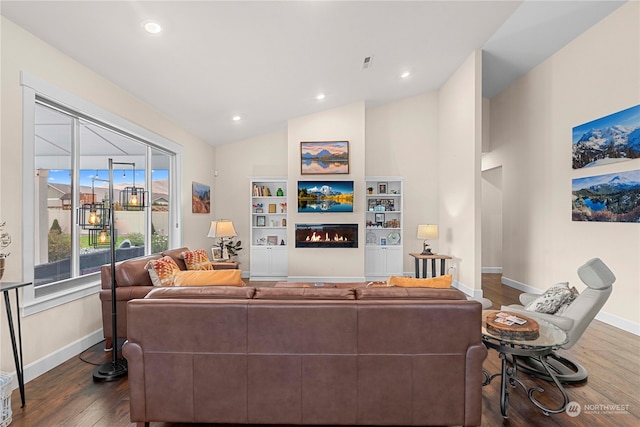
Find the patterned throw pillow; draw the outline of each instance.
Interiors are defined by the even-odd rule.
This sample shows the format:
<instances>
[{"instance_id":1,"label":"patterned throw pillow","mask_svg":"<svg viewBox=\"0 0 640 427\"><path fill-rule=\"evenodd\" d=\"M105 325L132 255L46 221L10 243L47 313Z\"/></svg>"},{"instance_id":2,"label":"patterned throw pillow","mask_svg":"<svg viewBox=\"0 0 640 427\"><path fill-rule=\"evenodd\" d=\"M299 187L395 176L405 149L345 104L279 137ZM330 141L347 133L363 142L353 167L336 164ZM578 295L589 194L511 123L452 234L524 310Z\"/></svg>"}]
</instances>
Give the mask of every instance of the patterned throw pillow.
<instances>
[{"instance_id":1,"label":"patterned throw pillow","mask_svg":"<svg viewBox=\"0 0 640 427\"><path fill-rule=\"evenodd\" d=\"M571 294L568 299L564 302L554 314L557 315L562 315L573 301L577 298L579 294L578 290L574 287L570 288Z\"/></svg>"},{"instance_id":2,"label":"patterned throw pillow","mask_svg":"<svg viewBox=\"0 0 640 427\"><path fill-rule=\"evenodd\" d=\"M165 256L156 260L150 260L145 267L149 272L150 278L154 286L174 286L174 280L175 276L180 270L174 260L171 257Z\"/></svg>"},{"instance_id":3,"label":"patterned throw pillow","mask_svg":"<svg viewBox=\"0 0 640 427\"><path fill-rule=\"evenodd\" d=\"M206 252L204 249L198 249L193 251L189 251L181 252L188 270L212 270L213 268Z\"/></svg>"},{"instance_id":4,"label":"patterned throw pillow","mask_svg":"<svg viewBox=\"0 0 640 427\"><path fill-rule=\"evenodd\" d=\"M537 298L525 306L525 310L540 312L540 313L555 314L558 310L571 296L571 291L568 285L568 281L567 282L559 283L551 287Z\"/></svg>"}]
</instances>

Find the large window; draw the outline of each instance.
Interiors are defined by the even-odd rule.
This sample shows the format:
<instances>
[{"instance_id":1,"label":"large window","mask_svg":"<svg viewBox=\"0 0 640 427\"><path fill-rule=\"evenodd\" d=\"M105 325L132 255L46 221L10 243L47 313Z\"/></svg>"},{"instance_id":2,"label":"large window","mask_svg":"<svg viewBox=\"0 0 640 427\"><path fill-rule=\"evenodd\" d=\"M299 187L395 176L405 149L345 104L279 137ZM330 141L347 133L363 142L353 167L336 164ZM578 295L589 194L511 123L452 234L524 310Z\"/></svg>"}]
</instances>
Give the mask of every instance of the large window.
<instances>
[{"instance_id":1,"label":"large window","mask_svg":"<svg viewBox=\"0 0 640 427\"><path fill-rule=\"evenodd\" d=\"M97 237L99 232L82 227L82 206L88 204L114 208L116 261L158 252L180 245L180 206L178 198L181 147L151 132L23 73L24 115L24 146L25 167L32 171L23 175L24 188L33 188L33 199L24 199L24 277L33 280L34 288L25 290L25 310L26 314L96 291L99 287L99 271L101 266L111 262L111 248ZM133 186L146 192L147 209L126 211L120 203L120 194ZM105 209L104 222L108 226L109 209ZM113 204L109 192L110 180L113 186ZM114 164L110 179L109 158Z\"/></svg>"}]
</instances>

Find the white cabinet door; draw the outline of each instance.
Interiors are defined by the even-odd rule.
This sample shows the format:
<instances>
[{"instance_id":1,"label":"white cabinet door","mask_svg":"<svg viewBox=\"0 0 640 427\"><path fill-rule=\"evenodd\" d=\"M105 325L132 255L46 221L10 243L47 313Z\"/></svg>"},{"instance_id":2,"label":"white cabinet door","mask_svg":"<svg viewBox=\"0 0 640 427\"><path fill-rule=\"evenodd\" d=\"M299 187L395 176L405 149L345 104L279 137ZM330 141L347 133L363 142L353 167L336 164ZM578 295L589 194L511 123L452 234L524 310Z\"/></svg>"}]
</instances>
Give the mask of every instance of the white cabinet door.
<instances>
[{"instance_id":1,"label":"white cabinet door","mask_svg":"<svg viewBox=\"0 0 640 427\"><path fill-rule=\"evenodd\" d=\"M366 276L384 276L386 269L386 253L380 247L377 246L373 247L366 247L365 252L366 259L365 260L366 265L365 266Z\"/></svg>"},{"instance_id":2,"label":"white cabinet door","mask_svg":"<svg viewBox=\"0 0 640 427\"><path fill-rule=\"evenodd\" d=\"M283 246L279 246L277 247L269 248L271 255L270 275L273 276L285 277L288 276L288 252L287 247Z\"/></svg>"},{"instance_id":3,"label":"white cabinet door","mask_svg":"<svg viewBox=\"0 0 640 427\"><path fill-rule=\"evenodd\" d=\"M270 252L268 247L251 247L250 272L250 276L269 276L270 272L270 267L271 261Z\"/></svg>"},{"instance_id":4,"label":"white cabinet door","mask_svg":"<svg viewBox=\"0 0 640 427\"><path fill-rule=\"evenodd\" d=\"M385 271L386 275L402 276L403 272L403 251L401 247L388 246L382 250L386 253L385 260L386 260L385 267Z\"/></svg>"}]
</instances>

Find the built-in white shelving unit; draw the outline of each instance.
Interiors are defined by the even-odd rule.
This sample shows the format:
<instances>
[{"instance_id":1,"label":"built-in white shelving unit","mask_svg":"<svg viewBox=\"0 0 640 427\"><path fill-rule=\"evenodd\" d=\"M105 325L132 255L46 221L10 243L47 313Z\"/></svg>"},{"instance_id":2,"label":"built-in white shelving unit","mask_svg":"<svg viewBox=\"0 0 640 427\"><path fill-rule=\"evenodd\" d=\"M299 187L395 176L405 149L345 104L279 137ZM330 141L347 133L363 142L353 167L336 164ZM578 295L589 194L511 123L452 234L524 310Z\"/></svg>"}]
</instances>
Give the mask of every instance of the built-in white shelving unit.
<instances>
[{"instance_id":1,"label":"built-in white shelving unit","mask_svg":"<svg viewBox=\"0 0 640 427\"><path fill-rule=\"evenodd\" d=\"M365 232L365 272L367 280L385 280L391 275L403 275L403 179L399 177L366 177Z\"/></svg>"},{"instance_id":2,"label":"built-in white shelving unit","mask_svg":"<svg viewBox=\"0 0 640 427\"><path fill-rule=\"evenodd\" d=\"M266 178L262 179L252 179L250 183L251 194L250 203L251 244L250 249L250 279L255 280L266 280L283 279L288 276L288 265L287 218L288 209L287 202L287 180L283 178Z\"/></svg>"}]
</instances>

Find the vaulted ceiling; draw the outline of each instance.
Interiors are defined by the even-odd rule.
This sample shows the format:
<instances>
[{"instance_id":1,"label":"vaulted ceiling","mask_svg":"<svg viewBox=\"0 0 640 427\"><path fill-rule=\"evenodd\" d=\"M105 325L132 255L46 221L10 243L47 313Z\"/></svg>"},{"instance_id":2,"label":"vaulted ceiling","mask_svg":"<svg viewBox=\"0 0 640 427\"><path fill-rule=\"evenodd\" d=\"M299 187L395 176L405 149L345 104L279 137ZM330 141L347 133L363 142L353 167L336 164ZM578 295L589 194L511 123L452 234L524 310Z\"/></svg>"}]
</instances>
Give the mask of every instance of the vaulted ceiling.
<instances>
[{"instance_id":1,"label":"vaulted ceiling","mask_svg":"<svg viewBox=\"0 0 640 427\"><path fill-rule=\"evenodd\" d=\"M475 49L483 49L483 95L490 98L625 2L618 1L223 1L1 1L2 15L153 107L174 122L213 145L224 144L284 128L288 119L358 101L374 106L438 89ZM142 22L155 21L164 28L158 35L143 31ZM363 65L366 57L371 59L367 68Z\"/></svg>"}]
</instances>

